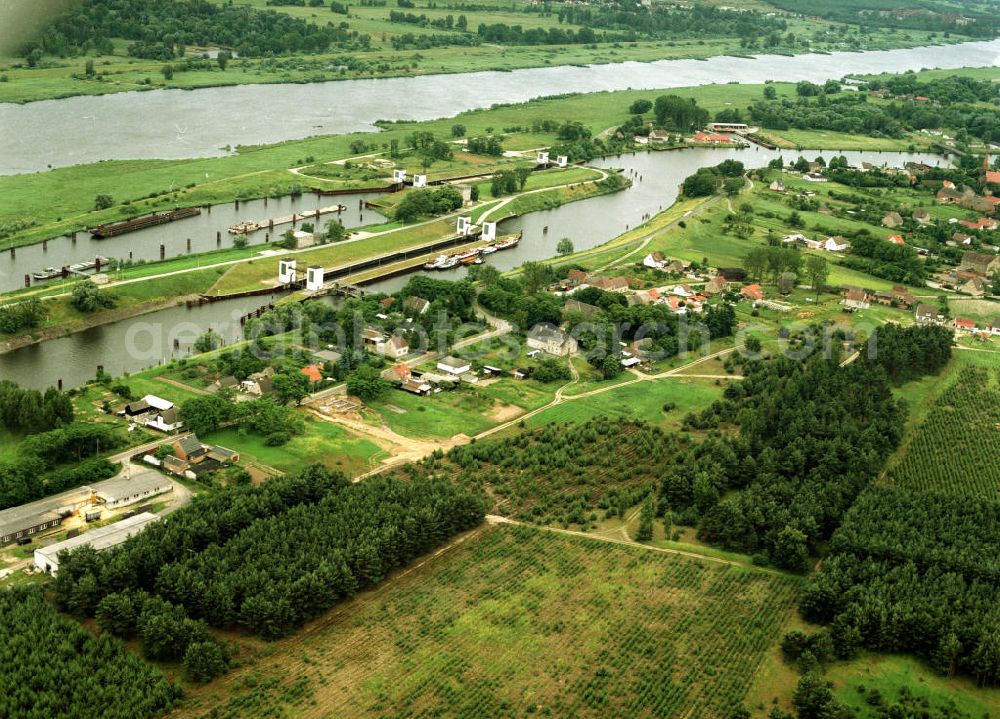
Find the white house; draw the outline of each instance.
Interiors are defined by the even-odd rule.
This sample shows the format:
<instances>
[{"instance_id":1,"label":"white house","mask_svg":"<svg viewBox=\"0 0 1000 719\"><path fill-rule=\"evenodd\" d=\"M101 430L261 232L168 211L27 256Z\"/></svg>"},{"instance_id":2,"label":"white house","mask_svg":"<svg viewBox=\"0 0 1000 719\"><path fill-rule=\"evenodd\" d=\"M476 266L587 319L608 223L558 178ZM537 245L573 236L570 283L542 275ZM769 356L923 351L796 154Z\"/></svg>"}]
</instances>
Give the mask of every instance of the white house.
<instances>
[{"instance_id":1,"label":"white house","mask_svg":"<svg viewBox=\"0 0 1000 719\"><path fill-rule=\"evenodd\" d=\"M471 369L471 364L466 360L452 356L448 356L438 361L436 367L440 370L454 376L459 376L469 372Z\"/></svg>"},{"instance_id":2,"label":"white house","mask_svg":"<svg viewBox=\"0 0 1000 719\"><path fill-rule=\"evenodd\" d=\"M536 158L538 164L543 165L548 165L550 161L550 156L548 151L539 151Z\"/></svg>"},{"instance_id":3,"label":"white house","mask_svg":"<svg viewBox=\"0 0 1000 719\"><path fill-rule=\"evenodd\" d=\"M471 216L459 216L457 219L456 231L458 235L467 236L471 232L473 225Z\"/></svg>"},{"instance_id":4,"label":"white house","mask_svg":"<svg viewBox=\"0 0 1000 719\"><path fill-rule=\"evenodd\" d=\"M405 182L406 177L406 173L405 169L395 169L393 172L393 182L396 184L401 184Z\"/></svg>"},{"instance_id":5,"label":"white house","mask_svg":"<svg viewBox=\"0 0 1000 719\"><path fill-rule=\"evenodd\" d=\"M560 168L566 168L568 165L568 156L558 156L556 160L556 165Z\"/></svg>"},{"instance_id":6,"label":"white house","mask_svg":"<svg viewBox=\"0 0 1000 719\"><path fill-rule=\"evenodd\" d=\"M383 339L375 344L376 353L394 359L399 359L406 356L409 352L408 342L398 335L393 335Z\"/></svg>"},{"instance_id":7,"label":"white house","mask_svg":"<svg viewBox=\"0 0 1000 719\"><path fill-rule=\"evenodd\" d=\"M414 175L413 184L413 188L421 188L426 187L427 183L427 179L426 175L420 174L418 175Z\"/></svg>"},{"instance_id":8,"label":"white house","mask_svg":"<svg viewBox=\"0 0 1000 719\"><path fill-rule=\"evenodd\" d=\"M804 173L801 178L806 181L821 183L822 182L828 182L828 178L821 175L809 173Z\"/></svg>"},{"instance_id":9,"label":"white house","mask_svg":"<svg viewBox=\"0 0 1000 719\"><path fill-rule=\"evenodd\" d=\"M183 423L178 416L178 411L176 407L172 405L169 408L161 410L155 410L155 412L148 415L144 423L144 426L164 432L171 432L181 427Z\"/></svg>"},{"instance_id":10,"label":"white house","mask_svg":"<svg viewBox=\"0 0 1000 719\"><path fill-rule=\"evenodd\" d=\"M296 260L293 258L284 258L279 261L279 273L278 278L279 282L284 284L293 283L296 281Z\"/></svg>"},{"instance_id":11,"label":"white house","mask_svg":"<svg viewBox=\"0 0 1000 719\"><path fill-rule=\"evenodd\" d=\"M666 265L666 259L662 253L658 252L653 252L648 254L647 254L643 260L643 265L649 268L656 269L663 269Z\"/></svg>"},{"instance_id":12,"label":"white house","mask_svg":"<svg viewBox=\"0 0 1000 719\"><path fill-rule=\"evenodd\" d=\"M322 289L324 282L324 268L320 266L311 266L307 268L306 285L306 289L309 290L318 291Z\"/></svg>"},{"instance_id":13,"label":"white house","mask_svg":"<svg viewBox=\"0 0 1000 719\"><path fill-rule=\"evenodd\" d=\"M484 222L482 225L482 234L481 239L485 241L494 241L496 237L497 222Z\"/></svg>"},{"instance_id":14,"label":"white house","mask_svg":"<svg viewBox=\"0 0 1000 719\"><path fill-rule=\"evenodd\" d=\"M564 356L574 353L577 349L576 340L558 328L553 325L543 323L535 326L527 333L527 344L530 349L543 351L556 356Z\"/></svg>"},{"instance_id":15,"label":"white house","mask_svg":"<svg viewBox=\"0 0 1000 719\"><path fill-rule=\"evenodd\" d=\"M840 252L845 250L849 247L849 243L846 242L842 236L834 236L826 239L822 244L822 249L829 252Z\"/></svg>"}]
</instances>

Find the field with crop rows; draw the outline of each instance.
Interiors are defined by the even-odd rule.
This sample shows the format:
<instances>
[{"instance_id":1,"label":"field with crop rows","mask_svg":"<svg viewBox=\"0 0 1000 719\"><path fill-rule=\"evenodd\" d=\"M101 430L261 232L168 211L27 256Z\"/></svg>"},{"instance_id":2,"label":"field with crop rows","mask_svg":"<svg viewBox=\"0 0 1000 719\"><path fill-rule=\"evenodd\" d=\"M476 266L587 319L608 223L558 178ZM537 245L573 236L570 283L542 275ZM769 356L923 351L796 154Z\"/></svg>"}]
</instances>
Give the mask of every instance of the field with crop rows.
<instances>
[{"instance_id":1,"label":"field with crop rows","mask_svg":"<svg viewBox=\"0 0 1000 719\"><path fill-rule=\"evenodd\" d=\"M277 642L252 665L236 670L204 689L196 689L178 714L193 717L466 717L470 718L537 715L559 717L723 717L744 695L765 651L771 646L796 599L798 581L772 574L535 529L499 526L484 528L448 552L364 595L289 639ZM270 686L266 700L260 691Z\"/></svg>"},{"instance_id":2,"label":"field with crop rows","mask_svg":"<svg viewBox=\"0 0 1000 719\"><path fill-rule=\"evenodd\" d=\"M909 443L905 456L887 475L894 484L921 490L933 490L996 499L1000 498L1000 418L1000 374L995 369L968 367L963 370L957 379L939 398Z\"/></svg>"}]
</instances>

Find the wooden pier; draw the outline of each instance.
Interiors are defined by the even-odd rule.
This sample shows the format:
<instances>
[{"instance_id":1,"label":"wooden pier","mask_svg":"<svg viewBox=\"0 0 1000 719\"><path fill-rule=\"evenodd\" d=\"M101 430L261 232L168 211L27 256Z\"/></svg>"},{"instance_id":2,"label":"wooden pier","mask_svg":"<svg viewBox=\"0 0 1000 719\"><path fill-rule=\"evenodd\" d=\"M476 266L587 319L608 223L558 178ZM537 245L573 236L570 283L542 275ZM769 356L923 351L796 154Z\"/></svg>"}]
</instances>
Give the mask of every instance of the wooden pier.
<instances>
[{"instance_id":1,"label":"wooden pier","mask_svg":"<svg viewBox=\"0 0 1000 719\"><path fill-rule=\"evenodd\" d=\"M300 213L294 213L264 220L239 223L228 229L231 234L245 234L255 232L264 229L271 230L276 226L287 224L293 225L301 221L318 220L320 216L333 213L342 213L348 209L343 205L338 204Z\"/></svg>"}]
</instances>

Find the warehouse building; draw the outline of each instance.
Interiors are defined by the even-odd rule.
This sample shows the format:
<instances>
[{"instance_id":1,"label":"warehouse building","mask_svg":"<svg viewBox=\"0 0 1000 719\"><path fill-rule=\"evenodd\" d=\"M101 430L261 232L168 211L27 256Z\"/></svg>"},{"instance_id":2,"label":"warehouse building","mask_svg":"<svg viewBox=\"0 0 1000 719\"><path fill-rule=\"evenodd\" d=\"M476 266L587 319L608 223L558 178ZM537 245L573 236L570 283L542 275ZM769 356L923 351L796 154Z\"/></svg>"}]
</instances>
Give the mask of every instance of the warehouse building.
<instances>
[{"instance_id":1,"label":"warehouse building","mask_svg":"<svg viewBox=\"0 0 1000 719\"><path fill-rule=\"evenodd\" d=\"M118 545L142 531L153 522L159 519L157 515L146 512L122 520L113 524L98 528L68 539L34 551L34 563L37 568L55 575L58 571L60 553L88 546L97 551L101 551Z\"/></svg>"}]
</instances>

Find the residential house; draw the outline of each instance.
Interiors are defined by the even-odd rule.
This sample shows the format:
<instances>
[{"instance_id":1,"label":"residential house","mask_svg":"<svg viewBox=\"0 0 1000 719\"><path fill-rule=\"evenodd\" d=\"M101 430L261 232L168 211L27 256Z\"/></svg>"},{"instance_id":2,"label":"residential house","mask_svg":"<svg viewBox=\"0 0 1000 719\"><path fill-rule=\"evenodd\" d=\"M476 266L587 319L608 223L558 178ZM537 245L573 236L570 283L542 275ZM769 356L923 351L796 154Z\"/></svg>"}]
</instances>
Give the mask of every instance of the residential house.
<instances>
[{"instance_id":1,"label":"residential house","mask_svg":"<svg viewBox=\"0 0 1000 719\"><path fill-rule=\"evenodd\" d=\"M316 363L313 363L301 368L300 372L307 377L311 383L316 384L323 381L323 375L322 366Z\"/></svg>"},{"instance_id":2,"label":"residential house","mask_svg":"<svg viewBox=\"0 0 1000 719\"><path fill-rule=\"evenodd\" d=\"M972 332L976 330L976 325L974 320L962 317L955 317L953 324L956 329L968 332Z\"/></svg>"},{"instance_id":3,"label":"residential house","mask_svg":"<svg viewBox=\"0 0 1000 719\"><path fill-rule=\"evenodd\" d=\"M448 356L438 361L436 366L438 370L445 372L450 375L459 376L468 372L471 370L471 362L454 356Z\"/></svg>"},{"instance_id":4,"label":"residential house","mask_svg":"<svg viewBox=\"0 0 1000 719\"><path fill-rule=\"evenodd\" d=\"M325 365L328 364L332 366L338 365L342 359L342 354L332 350L322 350L314 353L313 357Z\"/></svg>"},{"instance_id":5,"label":"residential house","mask_svg":"<svg viewBox=\"0 0 1000 719\"><path fill-rule=\"evenodd\" d=\"M160 468L175 476L182 477L186 476L190 468L190 463L186 460L180 458L173 455L170 455L161 460ZM191 477L195 476L192 472Z\"/></svg>"},{"instance_id":6,"label":"residential house","mask_svg":"<svg viewBox=\"0 0 1000 719\"><path fill-rule=\"evenodd\" d=\"M196 464L200 462L205 458L207 451L195 434L192 433L179 438L173 442L172 446L176 457L191 464Z\"/></svg>"},{"instance_id":7,"label":"residential house","mask_svg":"<svg viewBox=\"0 0 1000 719\"><path fill-rule=\"evenodd\" d=\"M117 414L122 415L134 420L158 411L163 411L171 408L175 405L169 401L151 394L143 397L142 399L128 403Z\"/></svg>"},{"instance_id":8,"label":"residential house","mask_svg":"<svg viewBox=\"0 0 1000 719\"><path fill-rule=\"evenodd\" d=\"M914 220L920 224L929 224L932 220L930 213L926 209L918 208L913 211L911 216Z\"/></svg>"},{"instance_id":9,"label":"residential house","mask_svg":"<svg viewBox=\"0 0 1000 719\"><path fill-rule=\"evenodd\" d=\"M567 279L572 283L578 285L585 285L588 281L588 275L585 271L577 269L571 269L567 274Z\"/></svg>"},{"instance_id":10,"label":"residential house","mask_svg":"<svg viewBox=\"0 0 1000 719\"><path fill-rule=\"evenodd\" d=\"M433 390L432 385L422 379L413 377L409 377L401 382L400 389L418 395L424 396L430 394Z\"/></svg>"},{"instance_id":11,"label":"residential house","mask_svg":"<svg viewBox=\"0 0 1000 719\"><path fill-rule=\"evenodd\" d=\"M261 397L270 393L273 389L273 377L275 373L273 367L267 367L263 370L249 375L240 385L241 389L244 393L254 397Z\"/></svg>"},{"instance_id":12,"label":"residential house","mask_svg":"<svg viewBox=\"0 0 1000 719\"><path fill-rule=\"evenodd\" d=\"M740 291L743 296L753 301L758 301L763 300L764 294L760 284L758 283L753 284L742 287Z\"/></svg>"},{"instance_id":13,"label":"residential house","mask_svg":"<svg viewBox=\"0 0 1000 719\"><path fill-rule=\"evenodd\" d=\"M866 309L870 306L867 295L864 290L855 288L847 291L843 304L847 311L852 311Z\"/></svg>"},{"instance_id":14,"label":"residential house","mask_svg":"<svg viewBox=\"0 0 1000 719\"><path fill-rule=\"evenodd\" d=\"M916 303L916 298L906 290L905 286L895 285L892 289L891 294L898 305L908 309Z\"/></svg>"},{"instance_id":15,"label":"residential house","mask_svg":"<svg viewBox=\"0 0 1000 719\"><path fill-rule=\"evenodd\" d=\"M969 270L985 276L989 276L996 272L1000 271L1000 255L994 255L972 251L966 251L963 255L960 263L958 267L959 271Z\"/></svg>"},{"instance_id":16,"label":"residential house","mask_svg":"<svg viewBox=\"0 0 1000 719\"><path fill-rule=\"evenodd\" d=\"M576 340L558 328L553 325L543 323L535 326L527 333L527 344L530 349L540 350L552 355L563 356L576 352L577 348Z\"/></svg>"},{"instance_id":17,"label":"residential house","mask_svg":"<svg viewBox=\"0 0 1000 719\"><path fill-rule=\"evenodd\" d=\"M399 359L409 354L409 347L407 341L399 335L394 334L376 345L376 352L381 355L393 359Z\"/></svg>"},{"instance_id":18,"label":"residential house","mask_svg":"<svg viewBox=\"0 0 1000 719\"><path fill-rule=\"evenodd\" d=\"M966 278L964 283L957 286L958 290L967 294L979 296L985 294L989 286L985 278L978 276Z\"/></svg>"},{"instance_id":19,"label":"residential house","mask_svg":"<svg viewBox=\"0 0 1000 719\"><path fill-rule=\"evenodd\" d=\"M970 188L963 188L963 190L957 190L954 186L950 187L945 186L937 192L935 197L940 204L960 204L974 194Z\"/></svg>"},{"instance_id":20,"label":"residential house","mask_svg":"<svg viewBox=\"0 0 1000 719\"><path fill-rule=\"evenodd\" d=\"M970 229L982 231L983 230L996 230L998 226L998 221L994 218L983 217L975 221L962 220L958 223Z\"/></svg>"},{"instance_id":21,"label":"residential house","mask_svg":"<svg viewBox=\"0 0 1000 719\"><path fill-rule=\"evenodd\" d=\"M893 234L895 235L889 235L888 240L889 242L897 245L901 245L905 244L904 238L902 236Z\"/></svg>"},{"instance_id":22,"label":"residential house","mask_svg":"<svg viewBox=\"0 0 1000 719\"><path fill-rule=\"evenodd\" d=\"M806 181L819 183L828 182L828 178L824 176L819 174L809 173L804 173L801 178Z\"/></svg>"},{"instance_id":23,"label":"residential house","mask_svg":"<svg viewBox=\"0 0 1000 719\"><path fill-rule=\"evenodd\" d=\"M592 285L602 290L610 292L626 292L629 288L629 282L627 278L621 277L613 277L611 278L600 278L590 281Z\"/></svg>"},{"instance_id":24,"label":"residential house","mask_svg":"<svg viewBox=\"0 0 1000 719\"><path fill-rule=\"evenodd\" d=\"M783 183L780 179L776 179L770 183L769 188L770 190L781 193L784 193L786 189Z\"/></svg>"},{"instance_id":25,"label":"residential house","mask_svg":"<svg viewBox=\"0 0 1000 719\"><path fill-rule=\"evenodd\" d=\"M418 296L410 296L405 299L403 303L404 310L415 315L422 315L427 312L430 306L430 302Z\"/></svg>"},{"instance_id":26,"label":"residential house","mask_svg":"<svg viewBox=\"0 0 1000 719\"><path fill-rule=\"evenodd\" d=\"M182 426L183 422L179 418L178 410L174 405L169 408L164 410L157 410L154 415L148 415L144 423L146 427L167 433L174 431Z\"/></svg>"},{"instance_id":27,"label":"residential house","mask_svg":"<svg viewBox=\"0 0 1000 719\"><path fill-rule=\"evenodd\" d=\"M564 305L562 311L564 316L568 315L579 314L585 319L589 320L599 315L602 311L599 307L573 299L568 299Z\"/></svg>"},{"instance_id":28,"label":"residential house","mask_svg":"<svg viewBox=\"0 0 1000 719\"><path fill-rule=\"evenodd\" d=\"M649 133L648 138L649 141L655 143L668 142L671 134L668 130L654 129Z\"/></svg>"},{"instance_id":29,"label":"residential house","mask_svg":"<svg viewBox=\"0 0 1000 719\"><path fill-rule=\"evenodd\" d=\"M891 229L900 226L903 222L902 216L896 211L885 212L882 221L882 225Z\"/></svg>"},{"instance_id":30,"label":"residential house","mask_svg":"<svg viewBox=\"0 0 1000 719\"><path fill-rule=\"evenodd\" d=\"M915 313L915 320L919 323L931 323L940 324L946 319L937 306L925 303L921 303L917 305Z\"/></svg>"},{"instance_id":31,"label":"residential house","mask_svg":"<svg viewBox=\"0 0 1000 719\"><path fill-rule=\"evenodd\" d=\"M982 180L984 183L989 184L1000 185L1000 171L992 170L987 170L983 173Z\"/></svg>"},{"instance_id":32,"label":"residential house","mask_svg":"<svg viewBox=\"0 0 1000 719\"><path fill-rule=\"evenodd\" d=\"M207 387L206 391L214 394L223 389L234 387L238 384L238 380L233 375L229 375L221 377Z\"/></svg>"},{"instance_id":33,"label":"residential house","mask_svg":"<svg viewBox=\"0 0 1000 719\"><path fill-rule=\"evenodd\" d=\"M723 275L718 275L706 283L704 290L706 294L713 295L724 293L728 290L728 283Z\"/></svg>"},{"instance_id":34,"label":"residential house","mask_svg":"<svg viewBox=\"0 0 1000 719\"><path fill-rule=\"evenodd\" d=\"M656 269L663 269L666 263L666 259L662 253L658 252L653 252L646 255L643 261L643 265L649 268Z\"/></svg>"},{"instance_id":35,"label":"residential house","mask_svg":"<svg viewBox=\"0 0 1000 719\"><path fill-rule=\"evenodd\" d=\"M964 233L959 232L955 232L952 236L951 240L957 245L967 245L971 244L973 238L969 235Z\"/></svg>"}]
</instances>

